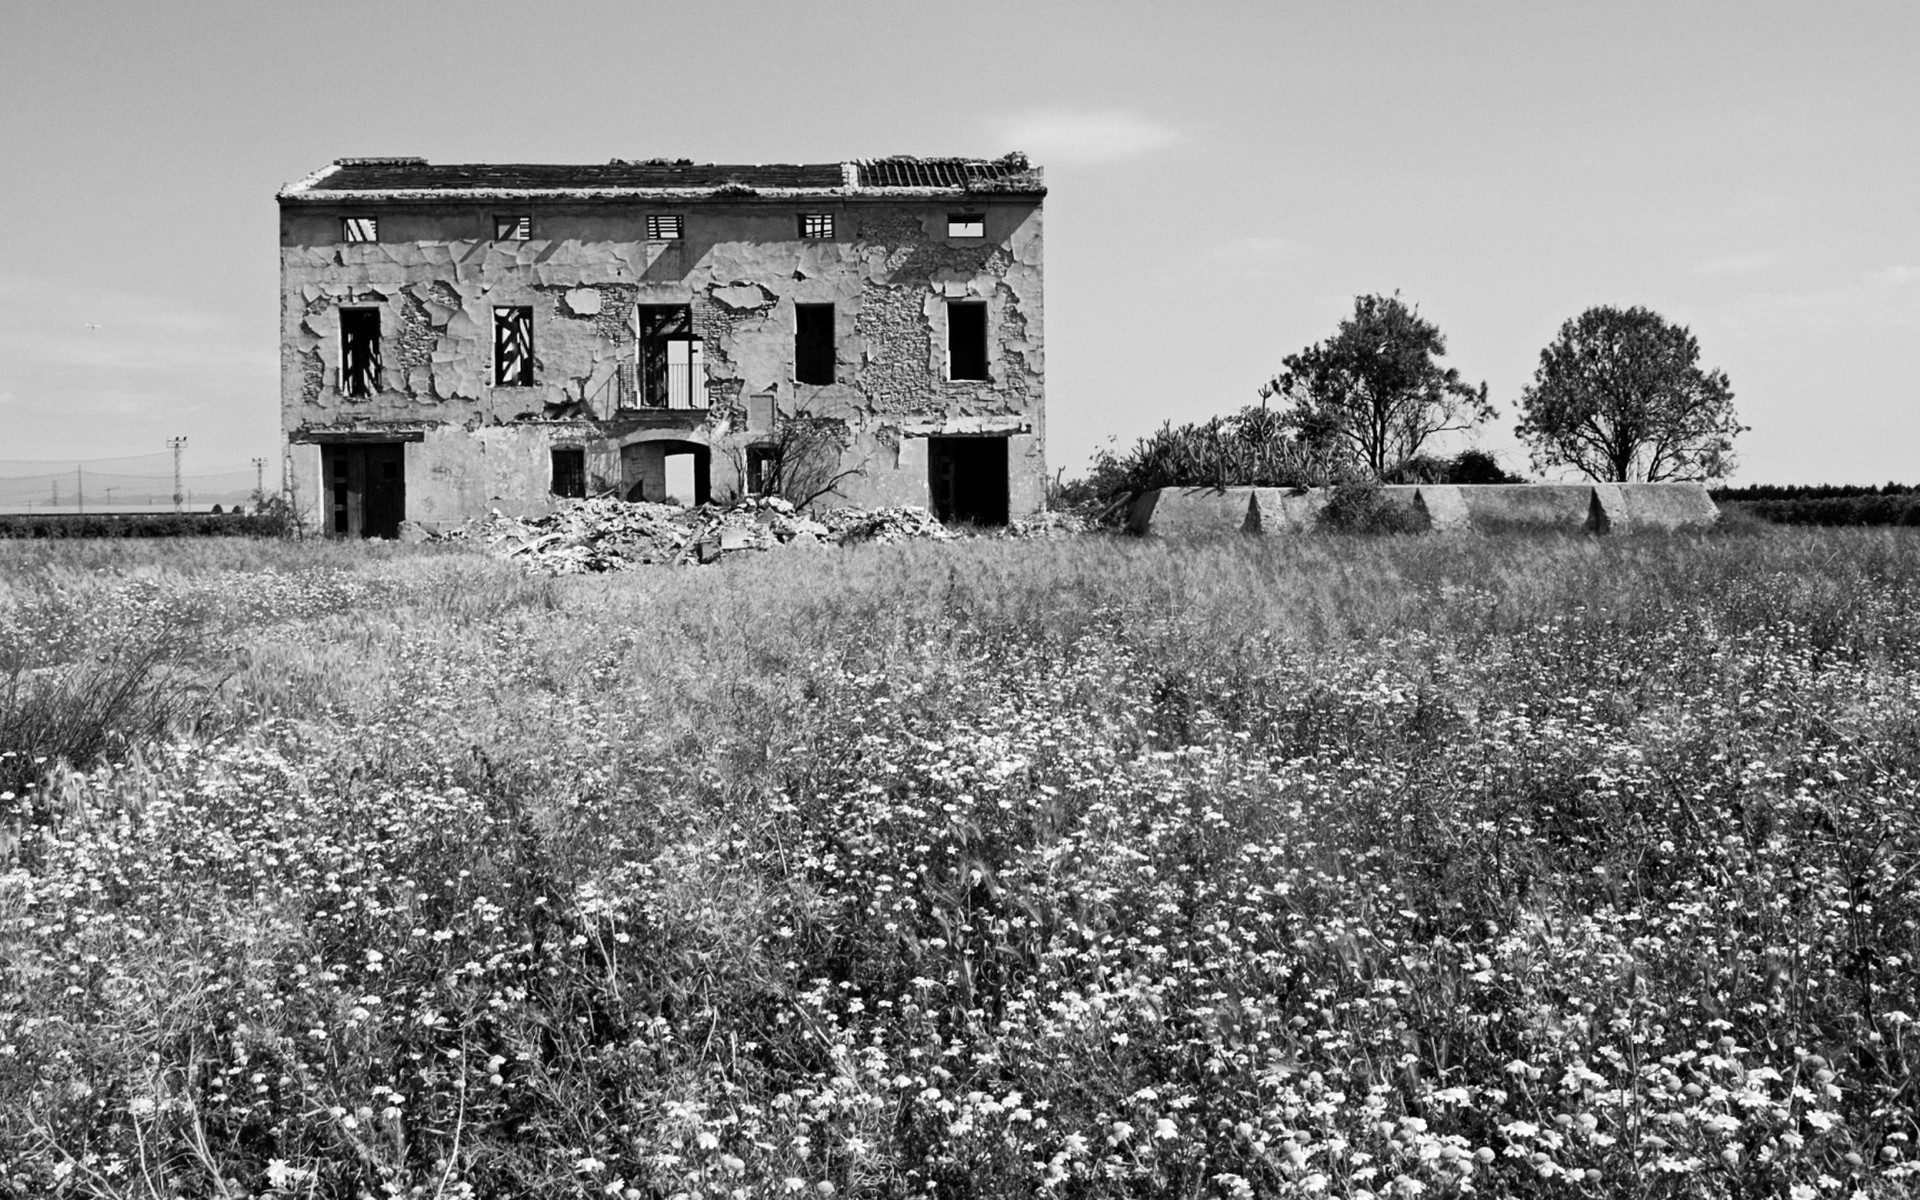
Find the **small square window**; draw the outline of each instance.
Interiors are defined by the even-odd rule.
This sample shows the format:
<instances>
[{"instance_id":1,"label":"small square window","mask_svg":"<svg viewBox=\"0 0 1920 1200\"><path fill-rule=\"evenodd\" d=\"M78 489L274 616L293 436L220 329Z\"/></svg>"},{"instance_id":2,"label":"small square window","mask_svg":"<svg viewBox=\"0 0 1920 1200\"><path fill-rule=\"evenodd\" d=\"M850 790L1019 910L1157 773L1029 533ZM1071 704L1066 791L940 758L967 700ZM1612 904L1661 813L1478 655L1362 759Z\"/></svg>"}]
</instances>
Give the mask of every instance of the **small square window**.
<instances>
[{"instance_id":1,"label":"small square window","mask_svg":"<svg viewBox=\"0 0 1920 1200\"><path fill-rule=\"evenodd\" d=\"M985 236L985 214L975 213L948 214L948 224L947 235L951 238L981 238Z\"/></svg>"},{"instance_id":2,"label":"small square window","mask_svg":"<svg viewBox=\"0 0 1920 1200\"><path fill-rule=\"evenodd\" d=\"M531 236L531 214L496 215L494 240L529 240Z\"/></svg>"},{"instance_id":3,"label":"small square window","mask_svg":"<svg viewBox=\"0 0 1920 1200\"><path fill-rule=\"evenodd\" d=\"M799 235L804 239L831 239L834 235L834 219L831 213L815 213L799 215Z\"/></svg>"},{"instance_id":4,"label":"small square window","mask_svg":"<svg viewBox=\"0 0 1920 1200\"><path fill-rule=\"evenodd\" d=\"M342 240L349 243L369 243L378 241L377 230L377 219L372 217L348 217L342 219Z\"/></svg>"},{"instance_id":5,"label":"small square window","mask_svg":"<svg viewBox=\"0 0 1920 1200\"><path fill-rule=\"evenodd\" d=\"M652 240L677 240L683 237L683 217L677 214L653 214L646 217L647 239Z\"/></svg>"}]
</instances>

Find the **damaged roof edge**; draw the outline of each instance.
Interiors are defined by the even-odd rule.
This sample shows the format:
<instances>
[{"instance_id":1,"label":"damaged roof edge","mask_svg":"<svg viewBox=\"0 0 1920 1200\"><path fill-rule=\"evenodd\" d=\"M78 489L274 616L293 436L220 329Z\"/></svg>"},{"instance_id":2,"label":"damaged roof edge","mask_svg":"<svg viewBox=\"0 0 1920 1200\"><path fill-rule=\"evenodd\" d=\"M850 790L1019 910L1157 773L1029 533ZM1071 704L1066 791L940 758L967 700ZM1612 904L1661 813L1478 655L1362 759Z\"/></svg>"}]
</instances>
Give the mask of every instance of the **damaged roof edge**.
<instances>
[{"instance_id":1,"label":"damaged roof edge","mask_svg":"<svg viewBox=\"0 0 1920 1200\"><path fill-rule=\"evenodd\" d=\"M1034 182L997 181L965 187L760 188L739 191L706 187L684 188L602 188L546 189L488 188L463 189L383 189L308 191L294 184L276 194L281 203L333 205L378 201L392 203L442 203L462 201L544 200L589 201L714 199L742 203L812 199L856 200L961 198L972 196L1044 197L1048 192L1035 173Z\"/></svg>"},{"instance_id":2,"label":"damaged roof edge","mask_svg":"<svg viewBox=\"0 0 1920 1200\"><path fill-rule=\"evenodd\" d=\"M431 164L418 158L343 158L283 188L275 195L280 202L325 203L487 201L531 199L592 201L724 199L788 201L807 198L934 198L996 195L1038 197L1046 195L1043 170L1018 153L997 160L907 157L828 164L741 165L614 161L608 165L512 164Z\"/></svg>"}]
</instances>

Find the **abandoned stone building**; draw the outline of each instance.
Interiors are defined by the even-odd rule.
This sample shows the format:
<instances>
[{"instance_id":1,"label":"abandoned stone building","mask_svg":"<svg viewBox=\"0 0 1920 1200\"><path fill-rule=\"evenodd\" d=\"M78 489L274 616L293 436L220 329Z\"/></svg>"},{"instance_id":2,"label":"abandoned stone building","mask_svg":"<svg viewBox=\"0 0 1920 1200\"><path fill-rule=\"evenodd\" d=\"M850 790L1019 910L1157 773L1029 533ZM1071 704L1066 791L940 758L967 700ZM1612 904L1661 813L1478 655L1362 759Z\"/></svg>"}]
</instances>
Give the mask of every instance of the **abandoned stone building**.
<instances>
[{"instance_id":1,"label":"abandoned stone building","mask_svg":"<svg viewBox=\"0 0 1920 1200\"><path fill-rule=\"evenodd\" d=\"M706 165L657 159L590 165L436 165L417 158L344 158L281 190L282 399L287 494L308 527L343 536L394 536L403 520L437 528L487 511L542 512L558 497L592 495L687 502L833 487L823 503L928 505L942 520L992 524L1041 507L1044 488L1042 173L1017 154L997 160L905 157L811 165Z\"/></svg>"}]
</instances>

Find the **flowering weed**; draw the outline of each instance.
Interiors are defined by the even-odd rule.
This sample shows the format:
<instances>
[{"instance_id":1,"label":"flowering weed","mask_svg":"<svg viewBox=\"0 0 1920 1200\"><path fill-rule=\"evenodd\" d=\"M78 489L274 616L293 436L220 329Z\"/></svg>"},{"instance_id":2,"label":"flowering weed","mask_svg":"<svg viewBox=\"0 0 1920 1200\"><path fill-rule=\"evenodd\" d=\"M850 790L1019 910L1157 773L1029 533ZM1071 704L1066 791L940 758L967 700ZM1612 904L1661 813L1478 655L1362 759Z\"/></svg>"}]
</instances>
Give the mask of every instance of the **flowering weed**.
<instances>
[{"instance_id":1,"label":"flowering weed","mask_svg":"<svg viewBox=\"0 0 1920 1200\"><path fill-rule=\"evenodd\" d=\"M203 716L132 727L99 753L24 767L0 811L0 1190L23 1195L1000 1196L1907 1196L1915 1186L1920 1087L1919 544L1896 533L1838 531L1727 538L1308 540L1184 548L1102 541L891 547L599 579L530 582L478 557L243 550L186 561L22 562L0 601L1 653L32 669L123 656L89 629L171 628Z\"/></svg>"}]
</instances>

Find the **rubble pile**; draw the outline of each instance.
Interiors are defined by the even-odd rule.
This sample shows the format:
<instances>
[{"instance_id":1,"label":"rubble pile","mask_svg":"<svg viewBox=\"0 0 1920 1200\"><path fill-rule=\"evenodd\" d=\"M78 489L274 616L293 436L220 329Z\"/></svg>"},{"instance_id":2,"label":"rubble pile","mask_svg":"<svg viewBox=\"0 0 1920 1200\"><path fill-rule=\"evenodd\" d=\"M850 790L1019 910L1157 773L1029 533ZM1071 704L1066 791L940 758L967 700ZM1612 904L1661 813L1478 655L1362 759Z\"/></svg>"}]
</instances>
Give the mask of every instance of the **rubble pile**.
<instances>
[{"instance_id":1,"label":"rubble pile","mask_svg":"<svg viewBox=\"0 0 1920 1200\"><path fill-rule=\"evenodd\" d=\"M705 505L693 507L603 498L563 501L547 516L515 518L495 511L455 528L427 536L438 541L461 541L481 546L496 556L523 562L531 570L555 575L618 571L641 565L713 562L728 552L868 542L889 543L913 539L946 540L953 536L927 510L912 507L830 509L813 517L796 512L791 503L777 497L749 498L731 506Z\"/></svg>"},{"instance_id":2,"label":"rubble pile","mask_svg":"<svg viewBox=\"0 0 1920 1200\"><path fill-rule=\"evenodd\" d=\"M649 564L708 563L736 551L866 543L887 544L913 540L950 541L955 535L924 508L903 505L878 508L841 507L804 515L779 497L749 498L728 506L708 504L696 507L602 498L561 501L549 515L527 518L508 517L497 510L451 530L421 535L437 541L460 541L480 546L496 556L523 562L529 570L556 575L618 571ZM1010 522L1002 535L1017 538L1073 537L1093 531L1096 525L1086 517L1070 513L1040 513Z\"/></svg>"},{"instance_id":3,"label":"rubble pile","mask_svg":"<svg viewBox=\"0 0 1920 1200\"><path fill-rule=\"evenodd\" d=\"M464 541L480 545L496 556L523 561L531 569L553 574L571 574L622 570L631 566L680 561L694 544L687 509L674 505L598 498L565 502L548 515L532 518L514 518L494 510L459 527L432 535L435 540Z\"/></svg>"},{"instance_id":4,"label":"rubble pile","mask_svg":"<svg viewBox=\"0 0 1920 1200\"><path fill-rule=\"evenodd\" d=\"M886 544L915 539L950 540L954 535L926 509L912 506L894 506L877 509L839 508L824 511L819 515L833 533L832 540L843 545L867 542Z\"/></svg>"}]
</instances>

